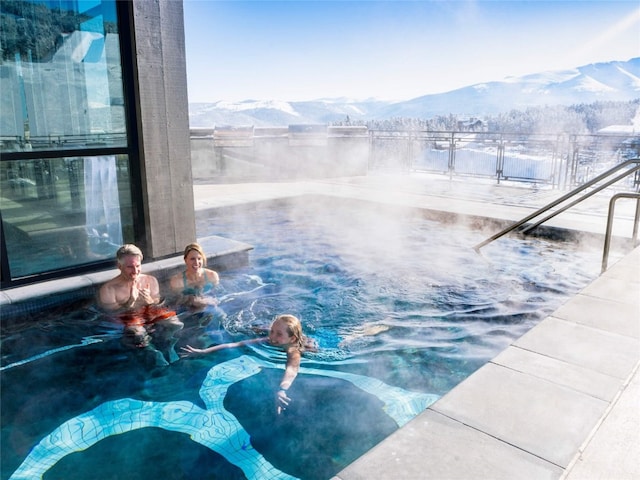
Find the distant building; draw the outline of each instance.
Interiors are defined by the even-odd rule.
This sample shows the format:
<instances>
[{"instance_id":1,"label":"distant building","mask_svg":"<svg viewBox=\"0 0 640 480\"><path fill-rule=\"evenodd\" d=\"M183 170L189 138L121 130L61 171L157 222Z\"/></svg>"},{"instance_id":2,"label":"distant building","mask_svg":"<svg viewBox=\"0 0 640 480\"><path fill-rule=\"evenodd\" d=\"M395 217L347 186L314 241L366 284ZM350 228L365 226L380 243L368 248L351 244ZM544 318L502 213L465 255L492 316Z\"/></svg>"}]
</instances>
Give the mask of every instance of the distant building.
<instances>
[{"instance_id":1,"label":"distant building","mask_svg":"<svg viewBox=\"0 0 640 480\"><path fill-rule=\"evenodd\" d=\"M600 141L608 150L620 152L623 158L638 158L640 155L640 130L634 125L611 125L601 129L596 133L606 140Z\"/></svg>"},{"instance_id":2,"label":"distant building","mask_svg":"<svg viewBox=\"0 0 640 480\"><path fill-rule=\"evenodd\" d=\"M597 131L598 134L607 135L607 134L616 135L623 135L627 134L632 135L636 135L640 133L640 129L633 125L612 125L601 129Z\"/></svg>"},{"instance_id":3,"label":"distant building","mask_svg":"<svg viewBox=\"0 0 640 480\"><path fill-rule=\"evenodd\" d=\"M469 118L465 119L459 119L457 122L457 130L464 132L479 132L485 130L485 124L482 120L475 118Z\"/></svg>"}]
</instances>

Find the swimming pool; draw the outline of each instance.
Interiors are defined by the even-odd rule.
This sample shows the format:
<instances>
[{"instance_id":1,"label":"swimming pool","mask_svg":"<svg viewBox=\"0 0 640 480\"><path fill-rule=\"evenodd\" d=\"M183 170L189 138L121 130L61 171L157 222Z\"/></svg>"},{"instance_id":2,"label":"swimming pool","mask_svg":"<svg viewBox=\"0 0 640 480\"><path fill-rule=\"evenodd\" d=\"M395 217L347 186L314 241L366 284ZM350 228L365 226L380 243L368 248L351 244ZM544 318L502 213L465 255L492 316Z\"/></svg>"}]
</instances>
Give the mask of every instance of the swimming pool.
<instances>
[{"instance_id":1,"label":"swimming pool","mask_svg":"<svg viewBox=\"0 0 640 480\"><path fill-rule=\"evenodd\" d=\"M476 370L598 275L600 251L580 251L567 244L505 238L486 246L481 257L471 247L487 235L433 219L419 211L314 197L216 210L198 218L198 236L221 235L255 245L249 267L222 273L218 295L227 314L225 325L230 337L241 338L252 335L253 327L264 327L277 313L290 312L302 318L305 332L319 341L323 350L306 358L291 392L295 405L283 416L275 417L272 396L284 363L279 353L265 347L220 352L204 357L184 359L166 369L150 370L120 347L115 331L84 304L34 317L2 332L2 478L56 479L97 478L330 478ZM187 325L183 342L211 341L215 332Z\"/></svg>"}]
</instances>

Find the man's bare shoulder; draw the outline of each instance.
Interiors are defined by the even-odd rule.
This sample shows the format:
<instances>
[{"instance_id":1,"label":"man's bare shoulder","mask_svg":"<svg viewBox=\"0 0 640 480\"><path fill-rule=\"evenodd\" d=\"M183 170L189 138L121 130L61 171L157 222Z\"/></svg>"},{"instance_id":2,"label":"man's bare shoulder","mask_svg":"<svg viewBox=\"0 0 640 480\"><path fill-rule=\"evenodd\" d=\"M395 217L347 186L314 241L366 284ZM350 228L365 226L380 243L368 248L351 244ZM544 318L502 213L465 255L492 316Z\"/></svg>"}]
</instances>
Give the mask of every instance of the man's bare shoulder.
<instances>
[{"instance_id":1,"label":"man's bare shoulder","mask_svg":"<svg viewBox=\"0 0 640 480\"><path fill-rule=\"evenodd\" d=\"M141 282L149 284L158 284L158 281L156 277L150 274L145 274L141 273L138 278Z\"/></svg>"},{"instance_id":2,"label":"man's bare shoulder","mask_svg":"<svg viewBox=\"0 0 640 480\"><path fill-rule=\"evenodd\" d=\"M104 283L100 288L102 290L106 290L118 287L126 282L122 280L120 276L117 276L113 278Z\"/></svg>"}]
</instances>

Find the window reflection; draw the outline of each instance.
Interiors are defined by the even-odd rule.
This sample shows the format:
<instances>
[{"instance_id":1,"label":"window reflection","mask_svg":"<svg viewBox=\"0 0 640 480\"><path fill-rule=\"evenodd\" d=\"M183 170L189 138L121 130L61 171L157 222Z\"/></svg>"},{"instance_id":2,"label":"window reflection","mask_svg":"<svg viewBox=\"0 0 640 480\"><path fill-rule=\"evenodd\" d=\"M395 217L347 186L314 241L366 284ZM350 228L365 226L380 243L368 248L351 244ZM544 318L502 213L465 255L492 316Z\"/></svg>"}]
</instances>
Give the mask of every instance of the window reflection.
<instances>
[{"instance_id":1,"label":"window reflection","mask_svg":"<svg viewBox=\"0 0 640 480\"><path fill-rule=\"evenodd\" d=\"M0 148L3 152L60 149L72 149L101 146L110 147L126 146L126 134L119 40L114 1L80 1L54 0L38 2L3 0L0 4L0 40L1 44L0 83Z\"/></svg>"},{"instance_id":2,"label":"window reflection","mask_svg":"<svg viewBox=\"0 0 640 480\"><path fill-rule=\"evenodd\" d=\"M0 163L0 206L11 274L14 279L48 271L63 269L97 261L113 259L117 248L122 244L133 240L132 209L127 155L106 155L97 157L72 157L42 160L38 159L26 161L7 161Z\"/></svg>"}]
</instances>

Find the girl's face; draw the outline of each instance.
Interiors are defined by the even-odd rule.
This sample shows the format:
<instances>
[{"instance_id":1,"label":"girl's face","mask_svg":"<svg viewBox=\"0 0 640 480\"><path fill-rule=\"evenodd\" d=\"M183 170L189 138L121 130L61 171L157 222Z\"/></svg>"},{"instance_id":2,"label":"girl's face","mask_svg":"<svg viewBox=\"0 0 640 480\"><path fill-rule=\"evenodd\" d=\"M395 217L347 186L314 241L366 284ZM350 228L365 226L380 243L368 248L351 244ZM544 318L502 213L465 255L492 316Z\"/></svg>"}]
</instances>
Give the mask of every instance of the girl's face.
<instances>
[{"instance_id":1,"label":"girl's face","mask_svg":"<svg viewBox=\"0 0 640 480\"><path fill-rule=\"evenodd\" d=\"M187 267L193 270L198 271L202 268L204 264L204 260L202 256L195 250L191 250L187 255L185 259L185 264L186 262Z\"/></svg>"},{"instance_id":2,"label":"girl's face","mask_svg":"<svg viewBox=\"0 0 640 480\"><path fill-rule=\"evenodd\" d=\"M280 321L275 321L272 325L269 332L269 344L276 346L285 346L290 344L295 341L295 337L290 335L287 330L287 323Z\"/></svg>"}]
</instances>

